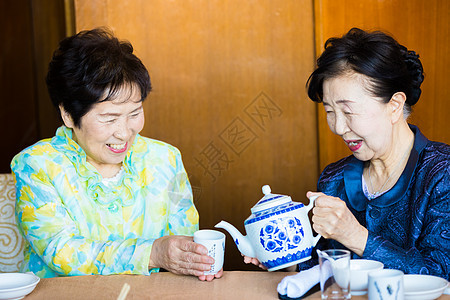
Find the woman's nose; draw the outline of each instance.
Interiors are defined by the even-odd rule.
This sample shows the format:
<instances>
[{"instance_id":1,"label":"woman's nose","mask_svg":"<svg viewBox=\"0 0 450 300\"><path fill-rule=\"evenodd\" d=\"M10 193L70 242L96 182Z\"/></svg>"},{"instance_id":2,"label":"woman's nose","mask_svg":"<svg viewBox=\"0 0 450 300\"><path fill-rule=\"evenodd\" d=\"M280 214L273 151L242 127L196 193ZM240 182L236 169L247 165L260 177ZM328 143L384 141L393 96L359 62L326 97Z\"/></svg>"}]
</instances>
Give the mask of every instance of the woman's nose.
<instances>
[{"instance_id":1,"label":"woman's nose","mask_svg":"<svg viewBox=\"0 0 450 300\"><path fill-rule=\"evenodd\" d=\"M338 135L342 135L347 132L348 128L347 123L347 121L345 117L340 115L341 114L337 114L335 118L335 123L334 125L336 134Z\"/></svg>"},{"instance_id":2,"label":"woman's nose","mask_svg":"<svg viewBox=\"0 0 450 300\"><path fill-rule=\"evenodd\" d=\"M131 135L132 135L132 131L128 124L127 120L123 120L122 122L118 122L114 135L115 137L124 141L128 140Z\"/></svg>"}]
</instances>

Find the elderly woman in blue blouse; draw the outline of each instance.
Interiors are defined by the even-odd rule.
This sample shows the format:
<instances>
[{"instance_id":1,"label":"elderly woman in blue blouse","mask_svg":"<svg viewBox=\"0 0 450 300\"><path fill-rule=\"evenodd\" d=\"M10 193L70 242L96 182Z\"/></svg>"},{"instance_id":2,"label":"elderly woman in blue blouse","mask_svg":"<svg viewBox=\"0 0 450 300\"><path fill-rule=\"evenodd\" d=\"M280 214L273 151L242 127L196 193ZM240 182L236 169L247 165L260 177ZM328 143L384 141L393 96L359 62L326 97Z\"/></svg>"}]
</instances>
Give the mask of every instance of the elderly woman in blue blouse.
<instances>
[{"instance_id":1,"label":"elderly woman in blue blouse","mask_svg":"<svg viewBox=\"0 0 450 300\"><path fill-rule=\"evenodd\" d=\"M203 275L210 267L214 260L208 256L206 248L193 242L192 235L198 228L198 214L193 204L191 188L178 149L165 143L140 136L144 123L143 103L151 88L149 75L144 65L134 54L131 44L120 41L105 29L90 30L62 40L52 59L47 76L48 90L53 103L60 113L64 126L60 127L53 138L40 141L19 153L13 160L11 165L16 181L17 200L16 211L19 228L28 242L25 248L25 261L21 271L31 271L41 277L94 274L148 274L162 268L177 274L188 274L198 276L200 280L210 280L223 274Z\"/></svg>"},{"instance_id":2,"label":"elderly woman in blue blouse","mask_svg":"<svg viewBox=\"0 0 450 300\"><path fill-rule=\"evenodd\" d=\"M306 197L317 196L312 218L314 230L323 236L317 247L322 248L347 248L353 252L353 257L377 260L383 262L386 268L400 269L406 273L436 275L449 280L450 259L450 147L446 144L430 141L415 126L406 123L412 107L419 99L421 92L420 86L424 78L422 66L418 55L399 44L391 37L381 32L367 32L354 28L341 38L330 38L325 45L325 50L317 61L317 67L308 80L308 95L314 101L322 104L326 112L328 124L333 133L339 136L352 152L351 156L346 157L326 167L319 178L318 192L308 192ZM306 269L317 263L316 259L299 265L300 269ZM253 259L246 257L245 261L259 264Z\"/></svg>"}]
</instances>

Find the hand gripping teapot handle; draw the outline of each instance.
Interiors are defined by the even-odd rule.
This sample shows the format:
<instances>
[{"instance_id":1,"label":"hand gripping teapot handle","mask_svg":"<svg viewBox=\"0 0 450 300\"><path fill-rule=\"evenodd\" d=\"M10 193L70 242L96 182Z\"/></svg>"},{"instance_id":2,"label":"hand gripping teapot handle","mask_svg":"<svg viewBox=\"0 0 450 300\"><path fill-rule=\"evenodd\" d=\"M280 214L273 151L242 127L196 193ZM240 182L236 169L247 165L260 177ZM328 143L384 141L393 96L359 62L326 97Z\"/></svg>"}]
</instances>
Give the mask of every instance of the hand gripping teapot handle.
<instances>
[{"instance_id":1,"label":"hand gripping teapot handle","mask_svg":"<svg viewBox=\"0 0 450 300\"><path fill-rule=\"evenodd\" d=\"M310 201L308 205L309 206L306 206L308 212L313 208L315 200L320 196L314 195L316 196L311 196L309 199ZM312 240L312 246L314 247L320 239L322 236L319 234L318 234L314 237L313 235Z\"/></svg>"}]
</instances>

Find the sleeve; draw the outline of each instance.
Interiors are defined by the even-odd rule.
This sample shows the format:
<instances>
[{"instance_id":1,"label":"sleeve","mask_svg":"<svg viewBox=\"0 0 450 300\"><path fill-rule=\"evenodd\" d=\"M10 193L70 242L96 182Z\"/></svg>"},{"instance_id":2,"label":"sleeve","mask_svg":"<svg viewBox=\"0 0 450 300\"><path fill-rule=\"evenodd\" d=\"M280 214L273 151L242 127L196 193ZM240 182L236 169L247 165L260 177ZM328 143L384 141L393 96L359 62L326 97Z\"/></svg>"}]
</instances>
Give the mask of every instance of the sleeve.
<instances>
[{"instance_id":1,"label":"sleeve","mask_svg":"<svg viewBox=\"0 0 450 300\"><path fill-rule=\"evenodd\" d=\"M365 250L363 254L363 258L379 260L384 263L386 268L393 268L402 270L407 273L436 275L445 278L449 281L450 253L450 184L448 164L447 163L443 171L438 173L445 175L436 180L430 180L421 184L427 185L420 199L428 198L428 201L424 201L426 207L419 207L413 214L415 220L412 220L412 224L416 224L418 234L411 233L412 236L406 238L412 238L416 240L414 247L408 249L404 249L377 235L372 232L369 233Z\"/></svg>"},{"instance_id":2,"label":"sleeve","mask_svg":"<svg viewBox=\"0 0 450 300\"><path fill-rule=\"evenodd\" d=\"M193 201L193 196L191 186L183 164L180 152L177 150L170 155L174 155L170 159L175 167L174 177L170 181L168 190L169 192L169 220L168 229L170 235L183 235L192 236L194 232L198 230L199 216Z\"/></svg>"},{"instance_id":3,"label":"sleeve","mask_svg":"<svg viewBox=\"0 0 450 300\"><path fill-rule=\"evenodd\" d=\"M114 239L104 241L92 240L80 235L77 222L69 213L53 182L51 177L56 176L54 170L51 170L49 162L38 164L37 161L45 161L39 157L35 158L31 155L21 155L12 164L12 168L16 181L16 214L18 225L23 234L33 250L31 257L37 254L46 266L40 266L40 262L30 263L30 270L37 273L47 267L58 274L62 275L115 274L141 274L148 275L148 264L153 240L139 238L121 239Z\"/></svg>"}]
</instances>

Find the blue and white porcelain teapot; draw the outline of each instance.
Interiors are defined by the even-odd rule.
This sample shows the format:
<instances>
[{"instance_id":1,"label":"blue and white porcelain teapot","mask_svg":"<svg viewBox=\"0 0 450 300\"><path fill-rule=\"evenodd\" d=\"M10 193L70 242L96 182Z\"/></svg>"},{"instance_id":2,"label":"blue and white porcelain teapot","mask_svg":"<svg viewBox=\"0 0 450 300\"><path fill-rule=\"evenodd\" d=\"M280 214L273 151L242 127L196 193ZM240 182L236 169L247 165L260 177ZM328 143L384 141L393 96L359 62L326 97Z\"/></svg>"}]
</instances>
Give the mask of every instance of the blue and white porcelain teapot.
<instances>
[{"instance_id":1,"label":"blue and white porcelain teapot","mask_svg":"<svg viewBox=\"0 0 450 300\"><path fill-rule=\"evenodd\" d=\"M245 220L244 224L247 235L243 236L234 226L227 222L223 221L219 222L215 227L225 229L233 238L239 250L243 255L251 257L256 257L269 271L273 271L291 266L310 259L312 250L317 243L321 236L313 236L311 227L308 216L308 212L312 209L316 197L311 197L309 205L305 206L301 203L292 201L291 197L283 195L271 194L271 188L266 184L262 189L265 196L251 209L252 215Z\"/></svg>"}]
</instances>

